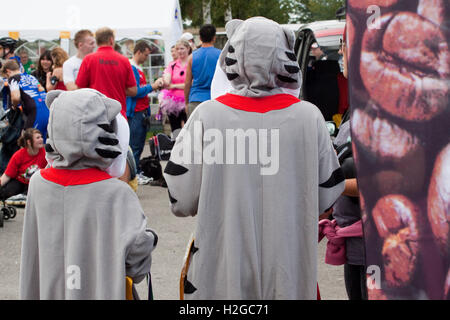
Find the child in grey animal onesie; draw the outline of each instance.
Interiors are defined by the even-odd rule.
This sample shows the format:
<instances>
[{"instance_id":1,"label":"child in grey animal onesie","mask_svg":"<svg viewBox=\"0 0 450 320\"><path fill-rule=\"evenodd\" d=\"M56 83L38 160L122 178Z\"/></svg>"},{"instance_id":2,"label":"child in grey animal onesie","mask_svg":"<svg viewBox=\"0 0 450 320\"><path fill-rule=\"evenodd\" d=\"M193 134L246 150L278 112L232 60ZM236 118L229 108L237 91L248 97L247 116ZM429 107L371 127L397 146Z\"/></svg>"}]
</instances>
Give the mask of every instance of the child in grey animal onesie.
<instances>
[{"instance_id":1,"label":"child in grey animal onesie","mask_svg":"<svg viewBox=\"0 0 450 320\"><path fill-rule=\"evenodd\" d=\"M184 298L189 299L317 299L317 251L319 215L331 207L344 189L344 179L323 117L317 107L290 94L298 89L302 78L294 51L294 34L272 21L261 17L245 20L231 20L226 26L228 41L220 56L220 64L234 88L230 93L201 104L191 116L177 138L164 174L168 186L172 212L178 216L198 216L190 265L184 285Z\"/></svg>"},{"instance_id":2,"label":"child in grey animal onesie","mask_svg":"<svg viewBox=\"0 0 450 320\"><path fill-rule=\"evenodd\" d=\"M135 192L124 182L111 177L106 171L122 152L118 135L118 115L122 107L119 103L92 89L84 89L70 92L56 91L49 92L46 102L50 109L46 157L51 167L34 174L30 182L24 222L20 274L20 299L126 299L126 275L139 283L151 269L151 253L157 242L157 235L147 228L147 221Z\"/></svg>"}]
</instances>

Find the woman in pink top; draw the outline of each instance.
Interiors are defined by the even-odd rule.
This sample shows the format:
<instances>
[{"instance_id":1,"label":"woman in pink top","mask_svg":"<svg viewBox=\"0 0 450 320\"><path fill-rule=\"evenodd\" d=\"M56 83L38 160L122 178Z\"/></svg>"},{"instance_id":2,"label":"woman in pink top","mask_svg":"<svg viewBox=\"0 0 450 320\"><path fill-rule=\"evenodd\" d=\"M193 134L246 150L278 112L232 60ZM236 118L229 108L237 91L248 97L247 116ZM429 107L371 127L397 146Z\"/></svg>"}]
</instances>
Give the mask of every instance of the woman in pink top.
<instances>
[{"instance_id":1,"label":"woman in pink top","mask_svg":"<svg viewBox=\"0 0 450 320\"><path fill-rule=\"evenodd\" d=\"M160 93L159 98L161 109L168 115L172 132L183 127L185 122L187 121L187 116L185 110L184 85L186 74L186 69L189 55L192 50L188 42L184 40L179 40L176 45L176 50L178 55L178 59L170 63L165 70L163 76L165 90Z\"/></svg>"}]
</instances>

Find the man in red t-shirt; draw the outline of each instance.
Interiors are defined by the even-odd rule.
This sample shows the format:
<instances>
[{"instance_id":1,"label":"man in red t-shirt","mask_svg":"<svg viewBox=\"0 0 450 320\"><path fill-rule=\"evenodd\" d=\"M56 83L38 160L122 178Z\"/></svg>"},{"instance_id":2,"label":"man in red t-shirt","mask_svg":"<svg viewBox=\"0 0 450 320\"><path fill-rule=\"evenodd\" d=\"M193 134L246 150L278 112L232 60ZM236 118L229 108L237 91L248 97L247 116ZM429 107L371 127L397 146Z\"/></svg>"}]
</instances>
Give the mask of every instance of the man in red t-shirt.
<instances>
[{"instance_id":1,"label":"man in red t-shirt","mask_svg":"<svg viewBox=\"0 0 450 320\"><path fill-rule=\"evenodd\" d=\"M101 28L95 34L96 40L99 47L97 51L88 55L83 60L76 81L76 85L80 88L90 88L95 89L104 94L108 97L116 100L120 102L122 106L121 114L126 118L126 96L135 96L137 92L137 87L131 66L127 58L114 51L114 31L108 28Z\"/></svg>"}]
</instances>

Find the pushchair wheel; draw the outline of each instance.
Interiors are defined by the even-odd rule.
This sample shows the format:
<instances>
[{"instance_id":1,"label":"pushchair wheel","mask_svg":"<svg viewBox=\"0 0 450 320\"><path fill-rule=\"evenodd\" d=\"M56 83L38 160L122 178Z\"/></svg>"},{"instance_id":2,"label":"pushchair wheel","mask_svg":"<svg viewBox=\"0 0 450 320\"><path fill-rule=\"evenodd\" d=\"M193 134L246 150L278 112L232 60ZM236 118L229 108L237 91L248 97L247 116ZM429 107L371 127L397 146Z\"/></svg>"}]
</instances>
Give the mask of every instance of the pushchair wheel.
<instances>
[{"instance_id":1,"label":"pushchair wheel","mask_svg":"<svg viewBox=\"0 0 450 320\"><path fill-rule=\"evenodd\" d=\"M4 218L3 211L0 211L0 228L3 228L4 222Z\"/></svg>"},{"instance_id":2,"label":"pushchair wheel","mask_svg":"<svg viewBox=\"0 0 450 320\"><path fill-rule=\"evenodd\" d=\"M1 211L3 216L3 220L5 220L5 221L9 219L10 217L10 212L8 208L7 207L3 207L0 209Z\"/></svg>"},{"instance_id":3,"label":"pushchair wheel","mask_svg":"<svg viewBox=\"0 0 450 320\"><path fill-rule=\"evenodd\" d=\"M12 219L16 217L17 211L15 207L9 206L7 208L9 211L9 215L10 217L8 218Z\"/></svg>"}]
</instances>

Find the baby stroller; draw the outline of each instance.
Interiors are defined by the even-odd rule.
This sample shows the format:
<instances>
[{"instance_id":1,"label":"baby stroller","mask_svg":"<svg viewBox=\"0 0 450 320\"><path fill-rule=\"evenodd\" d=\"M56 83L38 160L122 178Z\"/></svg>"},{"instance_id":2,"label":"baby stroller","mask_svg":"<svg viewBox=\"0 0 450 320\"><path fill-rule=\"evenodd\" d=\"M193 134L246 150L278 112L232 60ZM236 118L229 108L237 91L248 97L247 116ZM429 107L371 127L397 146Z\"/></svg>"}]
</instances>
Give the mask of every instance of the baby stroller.
<instances>
[{"instance_id":1,"label":"baby stroller","mask_svg":"<svg viewBox=\"0 0 450 320\"><path fill-rule=\"evenodd\" d=\"M9 189L8 192L6 186L2 186L4 187L0 187L0 201L2 202L2 206L0 209L0 227L3 227L4 220L14 219L17 213L16 206L25 206L26 202L26 198L27 188L18 190L13 188L13 190Z\"/></svg>"},{"instance_id":2,"label":"baby stroller","mask_svg":"<svg viewBox=\"0 0 450 320\"><path fill-rule=\"evenodd\" d=\"M4 221L7 220L15 218L17 213L16 208L12 206L7 205L6 203L6 199L3 194L4 193L0 191L0 201L1 201L3 205L0 209L0 227L1 229L4 225Z\"/></svg>"}]
</instances>

